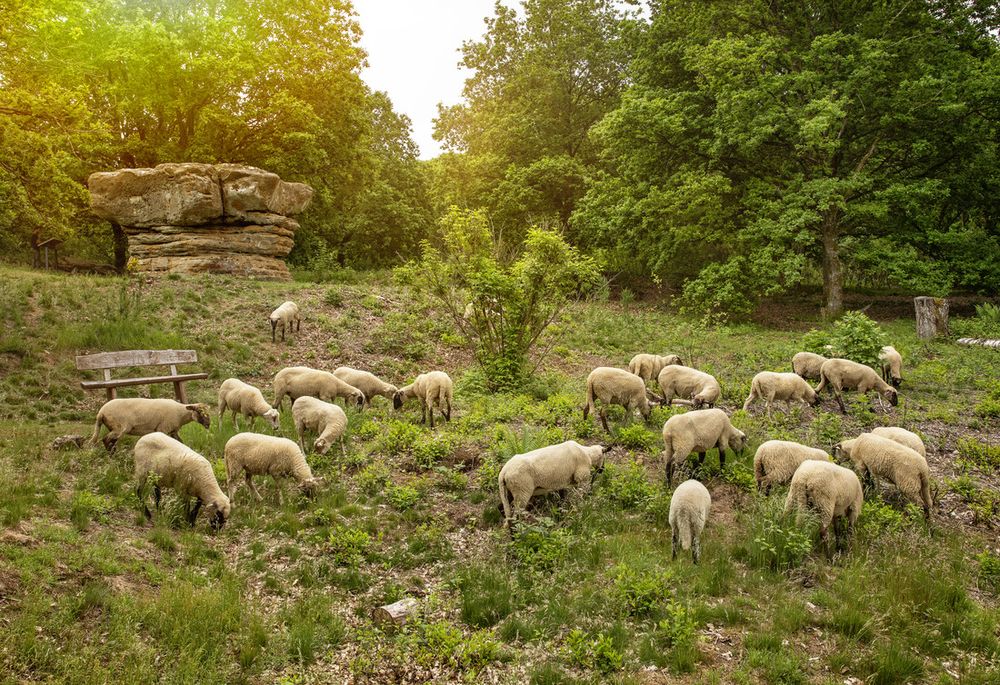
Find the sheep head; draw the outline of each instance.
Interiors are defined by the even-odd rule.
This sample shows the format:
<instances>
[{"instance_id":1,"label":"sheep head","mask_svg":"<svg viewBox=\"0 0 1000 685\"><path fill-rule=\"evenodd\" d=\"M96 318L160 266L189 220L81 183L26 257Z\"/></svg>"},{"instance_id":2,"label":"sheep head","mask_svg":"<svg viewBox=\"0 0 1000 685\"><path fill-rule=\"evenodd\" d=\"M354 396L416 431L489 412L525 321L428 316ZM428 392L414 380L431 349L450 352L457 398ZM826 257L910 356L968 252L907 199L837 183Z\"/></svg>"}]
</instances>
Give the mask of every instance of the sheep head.
<instances>
[{"instance_id":1,"label":"sheep head","mask_svg":"<svg viewBox=\"0 0 1000 685\"><path fill-rule=\"evenodd\" d=\"M831 452L835 462L839 461L841 462L850 460L852 456L852 450L856 439L848 439L834 445Z\"/></svg>"},{"instance_id":2,"label":"sheep head","mask_svg":"<svg viewBox=\"0 0 1000 685\"><path fill-rule=\"evenodd\" d=\"M807 395L809 405L815 407L821 403L821 399L818 393L810 386Z\"/></svg>"},{"instance_id":3,"label":"sheep head","mask_svg":"<svg viewBox=\"0 0 1000 685\"><path fill-rule=\"evenodd\" d=\"M272 428L277 429L279 428L279 413L277 409L272 408L263 414L266 421L270 424Z\"/></svg>"},{"instance_id":4,"label":"sheep head","mask_svg":"<svg viewBox=\"0 0 1000 685\"><path fill-rule=\"evenodd\" d=\"M323 477L311 477L306 479L299 484L299 489L303 495L310 499L313 498L318 491L323 482Z\"/></svg>"},{"instance_id":5,"label":"sheep head","mask_svg":"<svg viewBox=\"0 0 1000 685\"><path fill-rule=\"evenodd\" d=\"M747 443L747 437L745 433L739 430L734 428L732 437L730 440L730 448L739 454L742 454L746 447Z\"/></svg>"},{"instance_id":6,"label":"sheep head","mask_svg":"<svg viewBox=\"0 0 1000 685\"><path fill-rule=\"evenodd\" d=\"M198 403L194 404L185 405L185 408L193 413L193 418L200 424L208 430L211 422L208 404Z\"/></svg>"},{"instance_id":7,"label":"sheep head","mask_svg":"<svg viewBox=\"0 0 1000 685\"><path fill-rule=\"evenodd\" d=\"M359 390L355 391L357 392L351 394L351 398L359 409L363 407L365 402L365 397L364 393Z\"/></svg>"},{"instance_id":8,"label":"sheep head","mask_svg":"<svg viewBox=\"0 0 1000 685\"><path fill-rule=\"evenodd\" d=\"M205 508L209 518L209 524L212 530L218 532L223 528L231 513L231 504L228 498L224 496L217 502L213 502Z\"/></svg>"},{"instance_id":9,"label":"sheep head","mask_svg":"<svg viewBox=\"0 0 1000 685\"><path fill-rule=\"evenodd\" d=\"M884 396L892 406L898 406L898 395L897 391L893 388L888 388L883 392Z\"/></svg>"},{"instance_id":10,"label":"sheep head","mask_svg":"<svg viewBox=\"0 0 1000 685\"><path fill-rule=\"evenodd\" d=\"M665 360L666 358L666 365L683 365L681 359L678 355L673 354L669 355L666 355Z\"/></svg>"},{"instance_id":11,"label":"sheep head","mask_svg":"<svg viewBox=\"0 0 1000 685\"><path fill-rule=\"evenodd\" d=\"M317 438L314 443L313 447L315 452L321 455L325 455L329 448L330 444L326 439L322 438Z\"/></svg>"},{"instance_id":12,"label":"sheep head","mask_svg":"<svg viewBox=\"0 0 1000 685\"><path fill-rule=\"evenodd\" d=\"M394 409L398 410L402 408L404 402L402 392L401 390L397 390L393 395L392 400Z\"/></svg>"}]
</instances>

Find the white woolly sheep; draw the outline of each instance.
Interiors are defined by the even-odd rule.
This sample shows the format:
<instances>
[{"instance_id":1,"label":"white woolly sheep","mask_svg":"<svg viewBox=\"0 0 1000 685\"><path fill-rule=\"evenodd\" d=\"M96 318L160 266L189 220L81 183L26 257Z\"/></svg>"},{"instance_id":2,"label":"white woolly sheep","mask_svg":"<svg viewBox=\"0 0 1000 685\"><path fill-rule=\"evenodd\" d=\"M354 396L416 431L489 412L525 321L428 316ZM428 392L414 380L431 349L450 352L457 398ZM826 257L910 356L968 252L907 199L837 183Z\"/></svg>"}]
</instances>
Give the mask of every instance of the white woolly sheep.
<instances>
[{"instance_id":1,"label":"white woolly sheep","mask_svg":"<svg viewBox=\"0 0 1000 685\"><path fill-rule=\"evenodd\" d=\"M393 405L396 410L401 409L406 400L413 397L418 398L421 404L422 412L422 423L426 422L428 410L430 412L430 428L435 426L433 413L435 404L448 422L450 420L453 396L453 382L447 374L441 371L433 371L420 375L410 384L396 391L393 396Z\"/></svg>"},{"instance_id":2,"label":"white woolly sheep","mask_svg":"<svg viewBox=\"0 0 1000 685\"><path fill-rule=\"evenodd\" d=\"M346 456L346 452L344 444L344 435L347 425L347 417L344 411L339 406L325 402L310 396L303 396L294 401L292 408L292 413L300 445L305 452L303 437L306 430L314 431L319 435L312 446L318 454L325 454L333 442L339 438L341 444L342 454Z\"/></svg>"},{"instance_id":3,"label":"white woolly sheep","mask_svg":"<svg viewBox=\"0 0 1000 685\"><path fill-rule=\"evenodd\" d=\"M663 395L662 402L668 405L672 403L675 397L684 400L688 400L696 409L706 406L711 409L721 396L721 388L718 381L711 375L693 368L676 365L671 365L663 368L658 375L657 380Z\"/></svg>"},{"instance_id":4,"label":"white woolly sheep","mask_svg":"<svg viewBox=\"0 0 1000 685\"><path fill-rule=\"evenodd\" d=\"M263 499L252 481L254 475L268 475L276 480L285 477L294 478L303 494L312 497L322 480L314 477L302 451L295 442L286 438L253 433L239 433L228 440L224 449L228 492L231 499L239 484L237 480L242 473L249 488L258 499ZM282 489L278 487L279 504L283 502Z\"/></svg>"},{"instance_id":5,"label":"white woolly sheep","mask_svg":"<svg viewBox=\"0 0 1000 685\"><path fill-rule=\"evenodd\" d=\"M851 470L827 461L806 460L797 468L792 478L784 509L785 517L795 508L797 512L796 518L810 507L817 512L820 522L820 533L827 556L832 556L828 539L828 531L833 525L835 538L839 548L840 539L835 522L841 519L846 521L845 541L851 535L863 505L863 491L857 475Z\"/></svg>"},{"instance_id":6,"label":"white woolly sheep","mask_svg":"<svg viewBox=\"0 0 1000 685\"><path fill-rule=\"evenodd\" d=\"M201 506L205 506L211 529L220 530L229 518L231 511L230 499L222 491L217 481L211 464L204 457L177 440L162 432L152 432L140 438L134 448L134 477L137 495L147 519L153 518L146 501L146 486L150 477L154 478L153 489L155 506L159 509L161 498L161 488L171 488L185 501L185 512L188 524L194 526ZM191 509L189 500L192 496L196 498L195 507Z\"/></svg>"},{"instance_id":7,"label":"white woolly sheep","mask_svg":"<svg viewBox=\"0 0 1000 685\"><path fill-rule=\"evenodd\" d=\"M366 398L362 391L328 372L305 367L288 367L279 371L274 377L273 386L275 396L274 407L280 408L286 395L293 402L300 397L307 395L330 402L339 397L344 398L345 403L350 402L361 408Z\"/></svg>"},{"instance_id":8,"label":"white woolly sheep","mask_svg":"<svg viewBox=\"0 0 1000 685\"><path fill-rule=\"evenodd\" d=\"M907 499L923 507L925 519L930 520L932 503L930 484L930 472L926 459L914 450L891 439L870 433L864 433L856 438L842 441L834 451L838 454L844 454L852 463L860 478L873 485L875 479L880 478L892 482Z\"/></svg>"},{"instance_id":9,"label":"white woolly sheep","mask_svg":"<svg viewBox=\"0 0 1000 685\"><path fill-rule=\"evenodd\" d=\"M634 356L630 361L628 367L630 372L640 377L645 381L656 380L661 370L665 367L671 365L682 365L680 357L674 354L666 355L659 355L642 353Z\"/></svg>"},{"instance_id":10,"label":"white woolly sheep","mask_svg":"<svg viewBox=\"0 0 1000 685\"><path fill-rule=\"evenodd\" d=\"M532 496L567 490L573 486L581 487L585 490L589 488L597 474L603 471L605 448L600 445L584 446L572 440L512 456L503 466L498 476L498 484L506 527L524 509Z\"/></svg>"},{"instance_id":11,"label":"white woolly sheep","mask_svg":"<svg viewBox=\"0 0 1000 685\"><path fill-rule=\"evenodd\" d=\"M828 358L818 354L803 351L795 354L792 359L792 364L793 372L805 379L812 380L819 380L822 365Z\"/></svg>"},{"instance_id":12,"label":"white woolly sheep","mask_svg":"<svg viewBox=\"0 0 1000 685\"><path fill-rule=\"evenodd\" d=\"M693 563L698 564L700 556L700 536L708 519L711 507L711 495L705 486L697 480L687 480L676 488L671 498L668 520L672 530L672 559L676 559L679 546L686 550L691 548Z\"/></svg>"},{"instance_id":13,"label":"white woolly sheep","mask_svg":"<svg viewBox=\"0 0 1000 685\"><path fill-rule=\"evenodd\" d=\"M772 403L776 401L783 401L786 405L786 409L790 409L791 402L799 402L808 406L816 406L820 400L814 389L800 376L794 373L760 372L754 376L751 386L751 391L743 406L744 411L748 411L752 403L758 399L764 399L768 416L770 416Z\"/></svg>"},{"instance_id":14,"label":"white woolly sheep","mask_svg":"<svg viewBox=\"0 0 1000 685\"><path fill-rule=\"evenodd\" d=\"M373 374L369 372L342 366L334 370L333 374L350 385L357 388L363 392L365 399L365 404L370 404L372 397L379 396L391 400L398 389L395 385L383 381Z\"/></svg>"},{"instance_id":15,"label":"white woolly sheep","mask_svg":"<svg viewBox=\"0 0 1000 685\"><path fill-rule=\"evenodd\" d=\"M725 412L720 409L713 408L701 411L693 411L673 416L665 422L662 433L665 449L666 476L667 484L671 484L675 465L684 463L690 454L694 452L698 453L698 461L699 467L703 464L706 452L714 448L718 448L720 468L725 466L725 450L730 449L740 455L746 447L746 435L734 427Z\"/></svg>"},{"instance_id":16,"label":"white woolly sheep","mask_svg":"<svg viewBox=\"0 0 1000 685\"><path fill-rule=\"evenodd\" d=\"M922 456L926 458L926 448L921 438L916 434L910 431L900 427L876 427L869 432L895 441L912 449Z\"/></svg>"},{"instance_id":17,"label":"white woolly sheep","mask_svg":"<svg viewBox=\"0 0 1000 685\"><path fill-rule=\"evenodd\" d=\"M210 427L210 408L204 404L183 404L171 399L121 398L108 401L101 408L97 414L94 431L91 437L91 443L96 444L100 436L102 425L109 430L103 439L103 443L109 452L113 452L120 437L124 434L140 436L159 431L179 440L178 432L181 427L188 423L196 421L207 429Z\"/></svg>"},{"instance_id":18,"label":"white woolly sheep","mask_svg":"<svg viewBox=\"0 0 1000 685\"><path fill-rule=\"evenodd\" d=\"M759 446L754 457L754 470L757 489L769 494L772 486L788 483L801 463L808 460L831 461L831 456L823 450L806 446L796 442L779 440L769 440Z\"/></svg>"},{"instance_id":19,"label":"white woolly sheep","mask_svg":"<svg viewBox=\"0 0 1000 685\"><path fill-rule=\"evenodd\" d=\"M285 340L286 326L289 331L299 332L301 328L301 320L298 306L294 302L286 301L277 308L270 314L269 319L272 330L272 342L275 342L275 336L276 328L280 323L282 334L282 340Z\"/></svg>"},{"instance_id":20,"label":"white woolly sheep","mask_svg":"<svg viewBox=\"0 0 1000 685\"><path fill-rule=\"evenodd\" d=\"M885 346L881 348L879 356L883 380L889 383L894 387L899 388L902 383L901 370L902 362L902 358L899 352L892 346Z\"/></svg>"},{"instance_id":21,"label":"white woolly sheep","mask_svg":"<svg viewBox=\"0 0 1000 685\"><path fill-rule=\"evenodd\" d=\"M275 429L279 428L279 412L268 404L260 390L235 378L229 378L221 384L218 394L218 411L220 422L227 410L232 410L233 424L238 428L237 418L240 414L250 419L251 429L258 417L262 417Z\"/></svg>"},{"instance_id":22,"label":"white woolly sheep","mask_svg":"<svg viewBox=\"0 0 1000 685\"><path fill-rule=\"evenodd\" d=\"M597 367L588 375L586 401L583 411L584 420L592 412L596 412L595 399L600 400L602 404L599 415L604 430L609 431L606 415L607 405L616 404L625 407L627 416L632 410L638 410L644 419L648 419L651 409L649 400L651 396L642 379L638 376L618 368L608 367Z\"/></svg>"},{"instance_id":23,"label":"white woolly sheep","mask_svg":"<svg viewBox=\"0 0 1000 685\"><path fill-rule=\"evenodd\" d=\"M834 358L826 360L821 367L820 376L821 380L815 391L819 393L825 388L829 388L834 395L843 414L847 411L841 395L842 390L856 390L864 394L873 389L879 393L879 400L883 397L893 406L898 405L898 396L896 390L882 380L877 373L870 367L850 360Z\"/></svg>"}]
</instances>

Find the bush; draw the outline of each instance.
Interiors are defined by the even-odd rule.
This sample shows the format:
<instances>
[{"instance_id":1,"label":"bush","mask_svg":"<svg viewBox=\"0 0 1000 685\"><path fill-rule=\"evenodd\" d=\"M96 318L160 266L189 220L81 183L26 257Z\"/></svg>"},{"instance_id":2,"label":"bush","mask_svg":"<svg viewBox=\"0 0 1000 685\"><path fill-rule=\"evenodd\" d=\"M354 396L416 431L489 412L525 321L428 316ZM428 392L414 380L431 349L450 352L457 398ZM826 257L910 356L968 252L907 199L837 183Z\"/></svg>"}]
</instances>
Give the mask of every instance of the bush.
<instances>
[{"instance_id":1,"label":"bush","mask_svg":"<svg viewBox=\"0 0 1000 685\"><path fill-rule=\"evenodd\" d=\"M565 531L555 527L555 522L547 518L541 518L535 525L520 525L508 548L509 552L516 562L524 566L540 570L551 570L564 558L568 550L569 534Z\"/></svg>"},{"instance_id":2,"label":"bush","mask_svg":"<svg viewBox=\"0 0 1000 685\"><path fill-rule=\"evenodd\" d=\"M977 558L979 565L979 577L982 583L995 591L1000 591L1000 555L988 550L981 553Z\"/></svg>"},{"instance_id":3,"label":"bush","mask_svg":"<svg viewBox=\"0 0 1000 685\"><path fill-rule=\"evenodd\" d=\"M803 338L803 346L806 350L829 357L845 358L874 367L878 366L878 356L881 349L886 343L886 337L880 326L863 313L856 311L849 311L834 323L831 332L811 330Z\"/></svg>"},{"instance_id":4,"label":"bush","mask_svg":"<svg viewBox=\"0 0 1000 685\"><path fill-rule=\"evenodd\" d=\"M454 448L454 441L448 435L436 434L420 438L413 446L412 450L414 460L418 467L429 470L449 456Z\"/></svg>"},{"instance_id":5,"label":"bush","mask_svg":"<svg viewBox=\"0 0 1000 685\"><path fill-rule=\"evenodd\" d=\"M971 318L954 318L950 323L951 333L957 337L965 337L995 339L1000 338L1000 306L990 303L984 303L976 306L976 316Z\"/></svg>"},{"instance_id":6,"label":"bush","mask_svg":"<svg viewBox=\"0 0 1000 685\"><path fill-rule=\"evenodd\" d=\"M612 569L614 596L618 604L628 615L636 617L647 616L662 603L671 597L670 585L671 575L669 571L655 571L645 570L639 571L625 564L619 564Z\"/></svg>"},{"instance_id":7,"label":"bush","mask_svg":"<svg viewBox=\"0 0 1000 685\"><path fill-rule=\"evenodd\" d=\"M619 428L615 431L614 438L615 442L622 446L630 449L649 450L655 447L658 441L658 437L647 429L645 425L641 424L631 424Z\"/></svg>"},{"instance_id":8,"label":"bush","mask_svg":"<svg viewBox=\"0 0 1000 685\"><path fill-rule=\"evenodd\" d=\"M566 638L566 648L570 661L576 666L586 669L595 669L606 675L624 669L624 655L617 650L611 637L603 632L592 637L580 629L573 629Z\"/></svg>"},{"instance_id":9,"label":"bush","mask_svg":"<svg viewBox=\"0 0 1000 685\"><path fill-rule=\"evenodd\" d=\"M391 485L385 489L385 495L387 502L397 510L404 511L411 509L418 503L421 497L421 493L415 488L408 486L401 486Z\"/></svg>"},{"instance_id":10,"label":"bush","mask_svg":"<svg viewBox=\"0 0 1000 685\"><path fill-rule=\"evenodd\" d=\"M643 465L633 460L623 464L607 464L601 481L601 490L605 497L625 508L641 508L656 495L655 486L648 481Z\"/></svg>"},{"instance_id":11,"label":"bush","mask_svg":"<svg viewBox=\"0 0 1000 685\"><path fill-rule=\"evenodd\" d=\"M756 513L751 523L751 536L743 551L751 565L760 568L768 568L776 571L794 568L800 565L811 551L813 532L816 527L813 520L813 525L801 526L795 522L792 516L786 518L769 511Z\"/></svg>"},{"instance_id":12,"label":"bush","mask_svg":"<svg viewBox=\"0 0 1000 685\"><path fill-rule=\"evenodd\" d=\"M330 531L328 539L328 552L333 563L342 566L356 566L362 563L370 553L373 543L371 536L365 531L351 527L339 526Z\"/></svg>"},{"instance_id":13,"label":"bush","mask_svg":"<svg viewBox=\"0 0 1000 685\"><path fill-rule=\"evenodd\" d=\"M958 442L958 452L960 457L974 464L981 469L988 472L996 469L1000 469L1000 445L993 445L970 438L960 438Z\"/></svg>"}]
</instances>

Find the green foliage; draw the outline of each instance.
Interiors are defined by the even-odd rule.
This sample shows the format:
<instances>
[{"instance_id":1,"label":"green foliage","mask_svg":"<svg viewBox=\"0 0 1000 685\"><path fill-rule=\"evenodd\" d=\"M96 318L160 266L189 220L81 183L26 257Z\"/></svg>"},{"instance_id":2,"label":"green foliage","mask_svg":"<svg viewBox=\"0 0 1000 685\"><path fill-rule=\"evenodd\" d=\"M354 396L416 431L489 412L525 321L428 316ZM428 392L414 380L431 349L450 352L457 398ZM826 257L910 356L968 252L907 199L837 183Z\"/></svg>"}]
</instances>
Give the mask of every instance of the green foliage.
<instances>
[{"instance_id":1,"label":"green foliage","mask_svg":"<svg viewBox=\"0 0 1000 685\"><path fill-rule=\"evenodd\" d=\"M1000 339L1000 305L989 303L976 304L976 316L969 318L954 318L949 321L950 332L956 337L968 337L986 339Z\"/></svg>"},{"instance_id":2,"label":"green foliage","mask_svg":"<svg viewBox=\"0 0 1000 685\"><path fill-rule=\"evenodd\" d=\"M514 609L514 597L515 589L510 579L502 570L489 567L474 567L460 574L457 584L461 594L461 616L465 623L476 628L487 628L495 625L509 615Z\"/></svg>"},{"instance_id":3,"label":"green foliage","mask_svg":"<svg viewBox=\"0 0 1000 685\"><path fill-rule=\"evenodd\" d=\"M594 669L606 675L622 670L624 666L624 654L617 649L611 636L604 633L590 635L578 628L571 631L566 638L566 647L567 655L573 665L586 669Z\"/></svg>"},{"instance_id":4,"label":"green foliage","mask_svg":"<svg viewBox=\"0 0 1000 685\"><path fill-rule=\"evenodd\" d=\"M667 571L644 569L638 569L623 563L615 566L611 571L613 582L613 592L616 602L627 615L638 617L647 616L671 597L671 573Z\"/></svg>"},{"instance_id":5,"label":"green foliage","mask_svg":"<svg viewBox=\"0 0 1000 685\"><path fill-rule=\"evenodd\" d=\"M855 311L848 311L833 326L833 343L836 356L848 359L874 367L879 366L878 357L880 350L886 343L886 337L880 326L863 313Z\"/></svg>"},{"instance_id":6,"label":"green foliage","mask_svg":"<svg viewBox=\"0 0 1000 685\"><path fill-rule=\"evenodd\" d=\"M647 451L653 449L659 441L658 436L650 431L642 423L636 423L619 427L615 430L614 437L616 442L620 445L627 448Z\"/></svg>"},{"instance_id":7,"label":"green foliage","mask_svg":"<svg viewBox=\"0 0 1000 685\"><path fill-rule=\"evenodd\" d=\"M622 464L616 464L608 463L601 479L601 494L623 508L641 508L655 496L655 486L649 482L642 464L634 460Z\"/></svg>"},{"instance_id":8,"label":"green foliage","mask_svg":"<svg viewBox=\"0 0 1000 685\"><path fill-rule=\"evenodd\" d=\"M995 592L1000 591L1000 555L990 550L984 550L977 558L979 565L979 577L983 584L992 588Z\"/></svg>"},{"instance_id":9,"label":"green foliage","mask_svg":"<svg viewBox=\"0 0 1000 685\"><path fill-rule=\"evenodd\" d=\"M958 452L959 456L987 472L991 472L1000 469L1000 445L993 445L971 438L960 438L958 442Z\"/></svg>"},{"instance_id":10,"label":"green foliage","mask_svg":"<svg viewBox=\"0 0 1000 685\"><path fill-rule=\"evenodd\" d=\"M422 496L420 491L413 487L404 485L389 485L384 492L386 500L389 504L398 510L405 511L413 508L420 500Z\"/></svg>"},{"instance_id":11,"label":"green foliage","mask_svg":"<svg viewBox=\"0 0 1000 685\"><path fill-rule=\"evenodd\" d=\"M512 541L507 549L512 558L522 566L539 570L551 570L565 558L569 547L569 535L565 530L555 526L555 522L547 518L542 518L532 525L522 525L517 528Z\"/></svg>"},{"instance_id":12,"label":"green foliage","mask_svg":"<svg viewBox=\"0 0 1000 685\"><path fill-rule=\"evenodd\" d=\"M749 534L742 551L749 563L758 568L765 568L777 571L795 568L801 565L813 548L813 539L816 528L815 519L804 513L797 523L794 515L784 517L778 513L781 504L775 501L759 508L749 523Z\"/></svg>"},{"instance_id":13,"label":"green foliage","mask_svg":"<svg viewBox=\"0 0 1000 685\"><path fill-rule=\"evenodd\" d=\"M356 566L362 563L372 551L374 542L370 534L358 528L346 526L337 526L330 531L327 542L327 550L330 558L335 564L343 566Z\"/></svg>"}]
</instances>

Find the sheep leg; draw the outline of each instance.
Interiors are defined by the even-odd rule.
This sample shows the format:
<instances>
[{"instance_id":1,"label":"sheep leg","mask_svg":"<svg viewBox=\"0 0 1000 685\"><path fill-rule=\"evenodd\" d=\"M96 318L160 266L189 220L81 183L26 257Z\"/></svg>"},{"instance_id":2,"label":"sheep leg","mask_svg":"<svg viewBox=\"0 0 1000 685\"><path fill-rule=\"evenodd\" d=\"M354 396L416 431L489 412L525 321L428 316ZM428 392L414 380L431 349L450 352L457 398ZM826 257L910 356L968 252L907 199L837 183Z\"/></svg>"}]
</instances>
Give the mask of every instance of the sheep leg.
<instances>
[{"instance_id":1,"label":"sheep leg","mask_svg":"<svg viewBox=\"0 0 1000 685\"><path fill-rule=\"evenodd\" d=\"M154 497L154 505L158 512L161 506L161 497L162 495L161 490L158 484L155 484L153 489Z\"/></svg>"},{"instance_id":2,"label":"sheep leg","mask_svg":"<svg viewBox=\"0 0 1000 685\"><path fill-rule=\"evenodd\" d=\"M679 528L675 525L672 530L672 561L676 560L678 549L680 545L679 538Z\"/></svg>"},{"instance_id":3,"label":"sheep leg","mask_svg":"<svg viewBox=\"0 0 1000 685\"><path fill-rule=\"evenodd\" d=\"M198 514L203 503L200 498L196 498L195 505L193 509L189 512L187 521L188 521L189 526L193 527L197 519Z\"/></svg>"},{"instance_id":4,"label":"sheep leg","mask_svg":"<svg viewBox=\"0 0 1000 685\"><path fill-rule=\"evenodd\" d=\"M831 389L837 402L840 410L842 414L847 414L847 410L844 402L842 398L841 392L834 388Z\"/></svg>"},{"instance_id":5,"label":"sheep leg","mask_svg":"<svg viewBox=\"0 0 1000 685\"><path fill-rule=\"evenodd\" d=\"M667 485L670 486L672 482L674 467L673 461L668 459L666 466L666 477Z\"/></svg>"},{"instance_id":6,"label":"sheep leg","mask_svg":"<svg viewBox=\"0 0 1000 685\"><path fill-rule=\"evenodd\" d=\"M832 555L829 543L828 528L828 524L825 522L820 525L820 537L823 544L825 553L828 559L832 559Z\"/></svg>"},{"instance_id":7,"label":"sheep leg","mask_svg":"<svg viewBox=\"0 0 1000 685\"><path fill-rule=\"evenodd\" d=\"M699 562L700 556L700 543L699 536L694 536L692 543L692 554L693 562L696 566Z\"/></svg>"},{"instance_id":8,"label":"sheep leg","mask_svg":"<svg viewBox=\"0 0 1000 685\"><path fill-rule=\"evenodd\" d=\"M422 411L422 415L421 424L427 423L426 422L426 418L427 408L426 404L422 402L421 405Z\"/></svg>"},{"instance_id":9,"label":"sheep leg","mask_svg":"<svg viewBox=\"0 0 1000 685\"><path fill-rule=\"evenodd\" d=\"M282 339L283 343L286 339L286 326L283 320L282 322L281 328L282 332Z\"/></svg>"},{"instance_id":10,"label":"sheep leg","mask_svg":"<svg viewBox=\"0 0 1000 685\"><path fill-rule=\"evenodd\" d=\"M607 421L606 412L606 407L602 405L601 409L599 414L601 422L605 432L610 432L609 426Z\"/></svg>"},{"instance_id":11,"label":"sheep leg","mask_svg":"<svg viewBox=\"0 0 1000 685\"><path fill-rule=\"evenodd\" d=\"M273 321L269 322L271 323L272 333L272 343L276 342L275 341L275 337L276 321L271 320Z\"/></svg>"},{"instance_id":12,"label":"sheep leg","mask_svg":"<svg viewBox=\"0 0 1000 685\"><path fill-rule=\"evenodd\" d=\"M720 470L724 470L726 456L725 453L726 449L720 445L718 447Z\"/></svg>"},{"instance_id":13,"label":"sheep leg","mask_svg":"<svg viewBox=\"0 0 1000 685\"><path fill-rule=\"evenodd\" d=\"M105 435L102 441L109 454L113 454L116 448L120 435L120 434L112 431Z\"/></svg>"},{"instance_id":14,"label":"sheep leg","mask_svg":"<svg viewBox=\"0 0 1000 685\"><path fill-rule=\"evenodd\" d=\"M258 501L262 501L263 499L262 495L260 494L252 480L252 475L248 473L245 474L245 479L248 486L251 491L256 497Z\"/></svg>"},{"instance_id":15,"label":"sheep leg","mask_svg":"<svg viewBox=\"0 0 1000 685\"><path fill-rule=\"evenodd\" d=\"M344 436L341 436L340 441L341 448L342 452L342 456L345 460L346 458L346 451L345 440Z\"/></svg>"},{"instance_id":16,"label":"sheep leg","mask_svg":"<svg viewBox=\"0 0 1000 685\"><path fill-rule=\"evenodd\" d=\"M430 419L430 428L435 428L433 409L433 403L428 403L427 407Z\"/></svg>"},{"instance_id":17,"label":"sheep leg","mask_svg":"<svg viewBox=\"0 0 1000 685\"><path fill-rule=\"evenodd\" d=\"M136 494L141 504L144 515L147 520L152 520L152 514L148 507L146 500L145 485L146 482L144 478L137 486L136 490Z\"/></svg>"}]
</instances>

